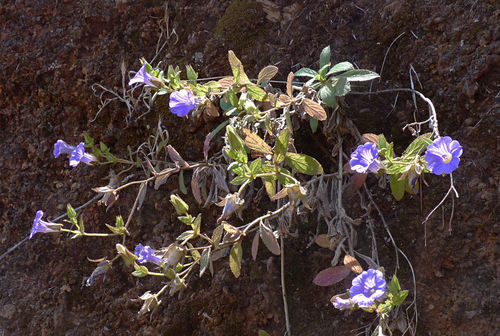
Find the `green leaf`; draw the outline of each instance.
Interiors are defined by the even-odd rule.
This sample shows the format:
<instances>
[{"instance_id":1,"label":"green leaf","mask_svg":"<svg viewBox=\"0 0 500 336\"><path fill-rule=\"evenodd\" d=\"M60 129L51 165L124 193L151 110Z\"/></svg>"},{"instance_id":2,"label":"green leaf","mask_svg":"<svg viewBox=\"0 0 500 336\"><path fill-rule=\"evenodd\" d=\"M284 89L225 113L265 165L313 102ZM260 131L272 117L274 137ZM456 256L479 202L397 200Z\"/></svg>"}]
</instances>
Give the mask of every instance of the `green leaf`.
<instances>
[{"instance_id":1,"label":"green leaf","mask_svg":"<svg viewBox=\"0 0 500 336\"><path fill-rule=\"evenodd\" d=\"M251 175L254 176L259 173L260 169L261 171L262 161L260 157L252 162L251 163L249 167Z\"/></svg>"},{"instance_id":2,"label":"green leaf","mask_svg":"<svg viewBox=\"0 0 500 336\"><path fill-rule=\"evenodd\" d=\"M187 194L187 190L184 181L184 177L183 170L181 170L179 174L179 180L178 178L179 183L179 187L181 191L183 194Z\"/></svg>"},{"instance_id":3,"label":"green leaf","mask_svg":"<svg viewBox=\"0 0 500 336\"><path fill-rule=\"evenodd\" d=\"M344 96L348 93L350 92L350 85L347 80L346 78L339 78L336 82L333 87L334 89L335 96Z\"/></svg>"},{"instance_id":4,"label":"green leaf","mask_svg":"<svg viewBox=\"0 0 500 336\"><path fill-rule=\"evenodd\" d=\"M329 64L330 62L331 54L330 50L330 46L326 46L322 51L320 55L320 68L322 68L324 66Z\"/></svg>"},{"instance_id":5,"label":"green leaf","mask_svg":"<svg viewBox=\"0 0 500 336\"><path fill-rule=\"evenodd\" d=\"M211 256L211 252L210 248L206 248L208 249L204 249L201 255L200 262L200 271L199 275L200 277L203 275L207 268L208 267Z\"/></svg>"},{"instance_id":6,"label":"green leaf","mask_svg":"<svg viewBox=\"0 0 500 336\"><path fill-rule=\"evenodd\" d=\"M229 124L226 128L226 134L228 138L231 150L226 150L227 154L232 158L237 161L242 163L246 163L248 159L246 152L244 148L244 143L242 139L238 136L233 128Z\"/></svg>"},{"instance_id":7,"label":"green leaf","mask_svg":"<svg viewBox=\"0 0 500 336\"><path fill-rule=\"evenodd\" d=\"M254 99L258 101L262 101L266 100L267 93L262 89L256 85L252 84L248 84L246 85L247 91L251 96Z\"/></svg>"},{"instance_id":8,"label":"green leaf","mask_svg":"<svg viewBox=\"0 0 500 336\"><path fill-rule=\"evenodd\" d=\"M300 68L295 74L294 72L294 76L307 77L311 77L313 78L317 76L318 74L316 71L309 68Z\"/></svg>"},{"instance_id":9,"label":"green leaf","mask_svg":"<svg viewBox=\"0 0 500 336\"><path fill-rule=\"evenodd\" d=\"M411 143L404 152L402 156L403 159L413 160L416 156L416 155L420 155L427 147L429 145L432 143L431 137L432 133L427 133L420 136Z\"/></svg>"},{"instance_id":10,"label":"green leaf","mask_svg":"<svg viewBox=\"0 0 500 336\"><path fill-rule=\"evenodd\" d=\"M241 271L242 249L240 240L232 246L229 258L229 262L230 268L235 277L237 278L241 275Z\"/></svg>"},{"instance_id":11,"label":"green leaf","mask_svg":"<svg viewBox=\"0 0 500 336\"><path fill-rule=\"evenodd\" d=\"M231 103L228 97L227 96L223 96L220 100L220 105L221 109L225 112L227 112L235 108Z\"/></svg>"},{"instance_id":12,"label":"green leaf","mask_svg":"<svg viewBox=\"0 0 500 336\"><path fill-rule=\"evenodd\" d=\"M318 126L318 120L314 118L311 118L309 121L312 132L312 133L316 133Z\"/></svg>"},{"instance_id":13,"label":"green leaf","mask_svg":"<svg viewBox=\"0 0 500 336\"><path fill-rule=\"evenodd\" d=\"M70 220L70 221L75 218L76 218L76 212L72 206L68 203L67 206L67 213L68 217Z\"/></svg>"},{"instance_id":14,"label":"green leaf","mask_svg":"<svg viewBox=\"0 0 500 336\"><path fill-rule=\"evenodd\" d=\"M192 226L194 233L195 236L198 236L200 232L201 222L201 214L199 214L194 221L192 225Z\"/></svg>"},{"instance_id":15,"label":"green leaf","mask_svg":"<svg viewBox=\"0 0 500 336\"><path fill-rule=\"evenodd\" d=\"M194 238L194 231L192 230L187 230L179 235L176 239L176 240L183 241L183 244L186 241L191 240L189 239Z\"/></svg>"},{"instance_id":16,"label":"green leaf","mask_svg":"<svg viewBox=\"0 0 500 336\"><path fill-rule=\"evenodd\" d=\"M147 267L143 266L140 266L135 263L134 264L135 271L131 274L134 276L139 277L144 277L148 275L149 271L148 271Z\"/></svg>"},{"instance_id":17,"label":"green leaf","mask_svg":"<svg viewBox=\"0 0 500 336\"><path fill-rule=\"evenodd\" d=\"M236 176L230 183L236 186L242 185L243 184L249 180L249 177L245 176Z\"/></svg>"},{"instance_id":18,"label":"green leaf","mask_svg":"<svg viewBox=\"0 0 500 336\"><path fill-rule=\"evenodd\" d=\"M280 164L285 159L285 155L288 150L289 137L289 133L287 129L283 129L285 130L282 130L277 139L274 148L275 153L274 156L274 161L276 164Z\"/></svg>"},{"instance_id":19,"label":"green leaf","mask_svg":"<svg viewBox=\"0 0 500 336\"><path fill-rule=\"evenodd\" d=\"M272 178L265 178L264 180L263 178L265 188L270 198L273 197L276 193L276 180Z\"/></svg>"},{"instance_id":20,"label":"green leaf","mask_svg":"<svg viewBox=\"0 0 500 336\"><path fill-rule=\"evenodd\" d=\"M120 229L124 228L124 222L122 216L117 216L116 218L116 222L115 226Z\"/></svg>"},{"instance_id":21,"label":"green leaf","mask_svg":"<svg viewBox=\"0 0 500 336\"><path fill-rule=\"evenodd\" d=\"M94 140L91 136L86 133L84 133L85 147L86 148L93 148L94 146Z\"/></svg>"},{"instance_id":22,"label":"green leaf","mask_svg":"<svg viewBox=\"0 0 500 336\"><path fill-rule=\"evenodd\" d=\"M198 75L194 70L191 65L186 65L186 69L187 77L190 81L191 80L195 81L198 77Z\"/></svg>"},{"instance_id":23,"label":"green leaf","mask_svg":"<svg viewBox=\"0 0 500 336\"><path fill-rule=\"evenodd\" d=\"M399 282L396 276L394 276L391 281L390 285L389 286L389 290L392 295L395 296L401 289Z\"/></svg>"},{"instance_id":24,"label":"green leaf","mask_svg":"<svg viewBox=\"0 0 500 336\"><path fill-rule=\"evenodd\" d=\"M259 330L258 332L258 336L270 336L270 334L263 330Z\"/></svg>"},{"instance_id":25,"label":"green leaf","mask_svg":"<svg viewBox=\"0 0 500 336\"><path fill-rule=\"evenodd\" d=\"M286 153L285 157L285 161L289 166L293 168L299 172L304 174L311 175L323 174L323 169L320 163L315 159L305 154L290 153Z\"/></svg>"},{"instance_id":26,"label":"green leaf","mask_svg":"<svg viewBox=\"0 0 500 336\"><path fill-rule=\"evenodd\" d=\"M408 290L403 290L405 291L400 291L393 299L393 305L396 306L397 306L403 303L403 302L406 298L408 295Z\"/></svg>"},{"instance_id":27,"label":"green leaf","mask_svg":"<svg viewBox=\"0 0 500 336\"><path fill-rule=\"evenodd\" d=\"M316 78L320 80L325 80L326 78L326 74L330 66L329 62L319 69L319 78Z\"/></svg>"},{"instance_id":28,"label":"green leaf","mask_svg":"<svg viewBox=\"0 0 500 336\"><path fill-rule=\"evenodd\" d=\"M326 75L328 76L329 75L340 72L345 71L353 70L354 69L353 65L349 62L342 62L335 65L330 69Z\"/></svg>"},{"instance_id":29,"label":"green leaf","mask_svg":"<svg viewBox=\"0 0 500 336\"><path fill-rule=\"evenodd\" d=\"M376 73L368 70L351 70L339 75L338 77L345 78L350 82L365 81L371 80L379 77L380 76Z\"/></svg>"},{"instance_id":30,"label":"green leaf","mask_svg":"<svg viewBox=\"0 0 500 336\"><path fill-rule=\"evenodd\" d=\"M406 179L404 179L400 181L398 180L401 176L401 174L397 174L395 175L391 175L390 178L390 185L392 193L395 199L398 201L402 199L404 195L405 191L405 183Z\"/></svg>"},{"instance_id":31,"label":"green leaf","mask_svg":"<svg viewBox=\"0 0 500 336\"><path fill-rule=\"evenodd\" d=\"M330 107L334 107L336 103L335 96L336 96L335 91L335 89L331 83L325 83L327 84L323 85L319 91L319 95L321 99L326 105Z\"/></svg>"},{"instance_id":32,"label":"green leaf","mask_svg":"<svg viewBox=\"0 0 500 336\"><path fill-rule=\"evenodd\" d=\"M284 174L285 174L289 176L292 176L291 172L284 168L280 168L280 173L282 173L282 174L278 174L277 177L281 184L284 185L294 184L296 181L293 180L288 177L285 177L285 175L281 175Z\"/></svg>"}]
</instances>

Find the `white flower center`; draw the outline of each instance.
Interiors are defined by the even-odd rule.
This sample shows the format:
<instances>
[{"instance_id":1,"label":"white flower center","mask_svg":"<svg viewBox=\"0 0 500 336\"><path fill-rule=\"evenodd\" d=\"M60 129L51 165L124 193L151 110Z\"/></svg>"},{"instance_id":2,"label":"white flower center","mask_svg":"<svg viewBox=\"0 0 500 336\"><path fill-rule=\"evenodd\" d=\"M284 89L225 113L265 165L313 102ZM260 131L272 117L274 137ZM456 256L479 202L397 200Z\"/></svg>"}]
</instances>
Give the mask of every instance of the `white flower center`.
<instances>
[{"instance_id":1,"label":"white flower center","mask_svg":"<svg viewBox=\"0 0 500 336\"><path fill-rule=\"evenodd\" d=\"M451 154L449 153L447 153L443 158L443 162L445 163L449 163L452 159L453 158Z\"/></svg>"}]
</instances>

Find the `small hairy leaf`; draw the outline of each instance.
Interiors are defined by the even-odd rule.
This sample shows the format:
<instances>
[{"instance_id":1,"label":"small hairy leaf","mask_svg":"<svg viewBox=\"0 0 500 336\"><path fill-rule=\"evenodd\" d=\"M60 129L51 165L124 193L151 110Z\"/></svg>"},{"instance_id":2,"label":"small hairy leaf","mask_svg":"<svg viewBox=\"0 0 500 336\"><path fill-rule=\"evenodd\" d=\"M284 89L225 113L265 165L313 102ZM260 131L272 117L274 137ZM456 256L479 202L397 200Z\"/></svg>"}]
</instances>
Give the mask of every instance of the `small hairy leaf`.
<instances>
[{"instance_id":1,"label":"small hairy leaf","mask_svg":"<svg viewBox=\"0 0 500 336\"><path fill-rule=\"evenodd\" d=\"M259 72L258 77L257 84L259 84L263 81L267 82L271 80L277 73L279 69L275 66L271 65L269 65L265 67Z\"/></svg>"},{"instance_id":2,"label":"small hairy leaf","mask_svg":"<svg viewBox=\"0 0 500 336\"><path fill-rule=\"evenodd\" d=\"M245 144L251 149L259 153L268 154L272 154L272 148L261 138L255 133L247 129L242 129L246 136L245 139Z\"/></svg>"},{"instance_id":3,"label":"small hairy leaf","mask_svg":"<svg viewBox=\"0 0 500 336\"><path fill-rule=\"evenodd\" d=\"M322 121L327 119L327 115L326 112L321 105L311 99L305 98L303 100L303 105L306 113L310 116L317 119Z\"/></svg>"},{"instance_id":4,"label":"small hairy leaf","mask_svg":"<svg viewBox=\"0 0 500 336\"><path fill-rule=\"evenodd\" d=\"M281 253L280 246L276 238L270 228L268 228L265 224L261 222L259 230L260 236L266 247L267 247L269 251L275 255L280 255Z\"/></svg>"}]
</instances>

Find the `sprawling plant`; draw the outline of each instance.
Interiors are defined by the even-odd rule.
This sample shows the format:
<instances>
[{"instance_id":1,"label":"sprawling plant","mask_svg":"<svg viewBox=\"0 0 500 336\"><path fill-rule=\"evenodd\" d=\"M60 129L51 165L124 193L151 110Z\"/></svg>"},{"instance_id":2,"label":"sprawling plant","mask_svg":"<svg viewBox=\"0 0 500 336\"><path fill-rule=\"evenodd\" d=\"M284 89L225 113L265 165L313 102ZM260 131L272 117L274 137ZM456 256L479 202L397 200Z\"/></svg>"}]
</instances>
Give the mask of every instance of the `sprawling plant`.
<instances>
[{"instance_id":1,"label":"sprawling plant","mask_svg":"<svg viewBox=\"0 0 500 336\"><path fill-rule=\"evenodd\" d=\"M114 225L105 224L108 232L86 232L82 218L71 205L67 204L66 225L42 220L43 211L37 211L30 238L37 233L71 233L73 238L118 236L122 238L116 245L116 257L99 259L95 270L85 282L88 287L121 259L135 277L157 276L169 281L155 293L148 291L140 297L143 302L140 314L152 311L161 303L160 297L167 292L172 295L187 288L190 277L196 272L201 277L207 272L214 274L213 263L225 257L235 278L242 273L243 239L252 238L251 255L256 260L260 241L273 254L281 256L284 262L284 238L297 236L296 221L312 213L317 216L318 225L314 240L319 245L333 251L331 265L314 276L314 284L328 286L341 281L353 271L356 275L348 292L332 297L333 307L342 310L360 309L377 314L378 322L372 330L376 336L391 332L390 321L401 316L399 308L409 293L401 288L396 274L399 264L395 267L390 284L385 283L388 275L378 261L375 238L372 243L371 255L362 254L357 248L356 227L364 222L372 231L374 221L369 209L376 209L384 222L383 216L364 183L370 173L382 181L389 180L392 193L398 201L406 193L418 193L426 172L440 175L451 174L459 164L462 148L456 140L439 135L435 110L431 102L418 92L407 90L419 95L429 104L429 120L413 123L415 139L399 157L394 151L394 145L382 134L360 134L343 109L343 99L356 83L375 79L379 76L372 71L357 69L349 61L332 65L329 46L321 52L318 71L304 67L295 73L290 72L285 82L272 80L279 70L274 66L265 66L255 79L249 79L242 64L232 51L227 54L233 74L216 80L202 80L190 65L186 67L186 78L182 78L180 68L170 65L165 72L142 59L142 68L128 81L132 89L143 86L142 94L154 102L159 96L168 95L170 111L178 117L207 120L221 119L220 125L207 135L204 146L200 151L201 162L187 162L170 143L160 115L155 134L134 151L129 148L127 158L116 157L104 143L97 144L90 135L85 134L85 141L73 146L59 139L54 146L54 157L68 154L70 167L83 163L97 167L113 165L110 182L105 186L92 186L103 204L109 209L130 186L139 186L139 190L126 221L119 215ZM148 189L158 190L171 176L177 176L181 192L187 194L185 171L191 171L190 191L198 204L204 207L218 206L222 208L216 223L207 223L177 194L170 195L170 202L184 231L166 247L131 245L128 227L136 211L141 207ZM327 155L337 169L326 171L318 159L297 151L295 144L299 130L305 123L312 133L321 130L329 141ZM366 213L356 218L345 210L342 203L342 195L347 187L359 191ZM275 205L273 210L259 210L241 216L252 199ZM223 148L212 148L214 140L222 132ZM430 133L419 134L420 126L430 124ZM284 295L287 328L290 334L286 300ZM398 256L400 251L388 231ZM364 271L358 258L368 265ZM306 82L296 81L296 77L307 78ZM285 292L285 279L282 273L282 287ZM350 157L345 151L354 148ZM455 191L452 178L450 191Z\"/></svg>"}]
</instances>

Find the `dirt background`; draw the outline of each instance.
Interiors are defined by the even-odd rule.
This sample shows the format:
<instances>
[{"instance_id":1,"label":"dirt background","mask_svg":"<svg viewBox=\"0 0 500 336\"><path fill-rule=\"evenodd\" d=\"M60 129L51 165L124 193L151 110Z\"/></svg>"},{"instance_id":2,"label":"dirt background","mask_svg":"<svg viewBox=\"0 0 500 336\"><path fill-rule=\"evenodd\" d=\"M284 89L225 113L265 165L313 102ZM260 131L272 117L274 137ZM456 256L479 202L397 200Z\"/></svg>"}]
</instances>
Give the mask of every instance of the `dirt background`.
<instances>
[{"instance_id":1,"label":"dirt background","mask_svg":"<svg viewBox=\"0 0 500 336\"><path fill-rule=\"evenodd\" d=\"M265 4L237 1L168 1L168 32L176 32L157 59L169 64L191 64L205 77L230 73L226 58L227 49L234 49L253 78L264 65L275 64L280 68L279 79L305 65L317 69L320 50L330 44L334 62L347 61L382 74L381 81L373 82L373 90L410 86L410 67L416 69L421 86L413 74L414 85L435 103L442 133L459 140L464 149L461 165L453 176L461 197L456 201L454 219L449 232L450 201L428 224L424 246L424 229L419 219L418 197L407 197L399 204L391 200L388 190L373 188L397 243L410 258L416 271L419 317L418 335L492 335L500 333L498 215L499 174L498 169L500 82L500 7L497 0L417 1L261 1ZM120 62L130 70L139 68L138 57L153 58L161 30L167 34L164 0L78 0L1 1L0 13L0 254L29 234L35 212L43 208L50 219L62 213L67 201L76 206L93 197L90 187L103 185L106 171L88 167L68 168L66 160L52 158L52 145L58 138L77 144L85 131L109 145L115 153L124 154L128 145L137 146L148 133L146 127L156 125L153 113L125 127L126 106L112 103L92 122L99 104L90 87L94 83L121 88ZM121 263L93 287L82 287L82 281L95 267L85 259L113 255L115 239L76 239L39 235L0 261L0 335L256 335L261 328L273 335L284 335L284 322L279 279L279 260L262 250L256 263L249 258L249 247L245 245L242 277L234 280L226 262L217 264L215 276L194 280L182 297L166 298L155 315L138 317L139 302L130 301L147 290L161 287L159 279L135 279ZM306 248L315 224L301 226L301 238L287 241L286 273L293 335L356 335L356 328L370 323L372 316L364 312L336 312L329 303L330 296L348 287L350 278L333 287L321 288L310 283L317 271L327 267L332 254L316 246ZM362 132L383 132L394 142L410 140L400 129L413 115L411 96L400 95L394 109L395 94L372 97L347 97L350 115ZM177 187L175 180L161 192L148 194L144 207L132 222L130 248L140 241L156 247L173 239L180 229L165 196ZM166 115L172 143L186 159L199 159L204 135L217 124L198 125ZM95 205L87 207L83 214L89 230L99 231L118 214L126 216L134 198L124 196L107 214ZM436 204L447 190L447 180L431 176L423 207L424 215ZM377 226L384 262L392 272L393 256L380 222ZM404 264L399 274L403 287L411 288L411 274ZM425 108L422 103L419 117L425 119Z\"/></svg>"}]
</instances>

